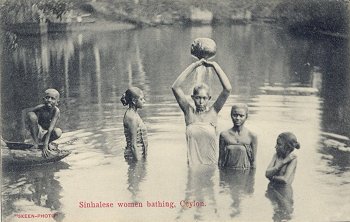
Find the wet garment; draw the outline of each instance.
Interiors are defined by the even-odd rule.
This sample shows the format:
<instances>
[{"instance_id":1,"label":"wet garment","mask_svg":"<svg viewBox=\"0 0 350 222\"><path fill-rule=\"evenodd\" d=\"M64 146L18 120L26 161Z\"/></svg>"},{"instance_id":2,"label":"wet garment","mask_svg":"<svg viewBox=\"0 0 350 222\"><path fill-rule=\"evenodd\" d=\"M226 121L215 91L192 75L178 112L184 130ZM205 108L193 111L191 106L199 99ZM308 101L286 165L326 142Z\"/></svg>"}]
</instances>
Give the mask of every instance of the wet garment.
<instances>
[{"instance_id":1,"label":"wet garment","mask_svg":"<svg viewBox=\"0 0 350 222\"><path fill-rule=\"evenodd\" d=\"M188 125L186 129L186 134L188 150L187 152L188 162L189 165L205 164L208 165L217 164L216 149L217 151L216 130L212 124L203 122L196 122Z\"/></svg>"},{"instance_id":2,"label":"wet garment","mask_svg":"<svg viewBox=\"0 0 350 222\"><path fill-rule=\"evenodd\" d=\"M251 167L251 163L253 160L253 152L251 146L248 144L230 144L225 147L225 151L224 158L222 164L223 167L226 168L247 169Z\"/></svg>"},{"instance_id":3,"label":"wet garment","mask_svg":"<svg viewBox=\"0 0 350 222\"><path fill-rule=\"evenodd\" d=\"M137 128L136 147L136 151L139 157L145 157L147 154L147 148L148 144L147 131L146 125L145 125L142 120L138 115L137 119L137 123L138 127ZM131 159L135 156L134 155L131 148L132 146L131 140L130 131L127 127L128 126L124 126L124 132L127 144L125 149L124 156L127 159Z\"/></svg>"},{"instance_id":4,"label":"wet garment","mask_svg":"<svg viewBox=\"0 0 350 222\"><path fill-rule=\"evenodd\" d=\"M38 127L38 137L39 141L43 141L46 134L47 134L48 130L43 129L39 124Z\"/></svg>"}]
</instances>

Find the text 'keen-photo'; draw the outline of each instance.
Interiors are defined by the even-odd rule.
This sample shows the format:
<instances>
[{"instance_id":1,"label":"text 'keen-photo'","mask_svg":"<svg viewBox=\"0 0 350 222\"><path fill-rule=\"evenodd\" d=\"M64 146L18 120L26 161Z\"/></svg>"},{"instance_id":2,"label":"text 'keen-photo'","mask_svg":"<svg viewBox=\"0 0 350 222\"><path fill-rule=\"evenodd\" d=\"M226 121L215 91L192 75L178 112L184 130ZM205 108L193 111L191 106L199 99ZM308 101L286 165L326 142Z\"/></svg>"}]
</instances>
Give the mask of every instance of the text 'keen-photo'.
<instances>
[{"instance_id":1,"label":"text 'keen-photo'","mask_svg":"<svg viewBox=\"0 0 350 222\"><path fill-rule=\"evenodd\" d=\"M74 222L167 221L185 222L242 221L301 221L350 221L350 70L349 24L350 0L265 0L261 1L243 0L20 0L0 0L0 33L1 199L1 220L5 222L32 221Z\"/></svg>"}]
</instances>

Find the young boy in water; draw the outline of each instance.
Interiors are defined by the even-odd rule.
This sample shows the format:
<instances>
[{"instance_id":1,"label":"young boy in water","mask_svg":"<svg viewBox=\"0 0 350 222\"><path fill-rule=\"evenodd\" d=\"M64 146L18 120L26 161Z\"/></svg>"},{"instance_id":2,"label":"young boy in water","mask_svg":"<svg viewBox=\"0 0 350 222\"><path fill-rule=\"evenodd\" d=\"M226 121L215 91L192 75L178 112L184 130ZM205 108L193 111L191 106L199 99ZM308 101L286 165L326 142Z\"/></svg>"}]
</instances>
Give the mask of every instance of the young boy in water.
<instances>
[{"instance_id":1,"label":"young boy in water","mask_svg":"<svg viewBox=\"0 0 350 222\"><path fill-rule=\"evenodd\" d=\"M49 145L49 143L59 138L62 134L61 129L55 127L60 116L60 111L58 107L57 107L60 95L58 91L51 88L46 90L43 99L43 103L32 108L27 109L26 120L26 125L29 130L34 141L34 148L38 148L39 144L43 144L43 156L48 157L51 150L55 149Z\"/></svg>"},{"instance_id":2,"label":"young boy in water","mask_svg":"<svg viewBox=\"0 0 350 222\"><path fill-rule=\"evenodd\" d=\"M238 104L231 107L231 116L233 124L233 127L230 129L221 133L219 141L219 159L218 163L220 168L228 168L243 169L256 168L257 137L254 133L247 129L244 125L245 122L248 117L248 108L246 104Z\"/></svg>"}]
</instances>

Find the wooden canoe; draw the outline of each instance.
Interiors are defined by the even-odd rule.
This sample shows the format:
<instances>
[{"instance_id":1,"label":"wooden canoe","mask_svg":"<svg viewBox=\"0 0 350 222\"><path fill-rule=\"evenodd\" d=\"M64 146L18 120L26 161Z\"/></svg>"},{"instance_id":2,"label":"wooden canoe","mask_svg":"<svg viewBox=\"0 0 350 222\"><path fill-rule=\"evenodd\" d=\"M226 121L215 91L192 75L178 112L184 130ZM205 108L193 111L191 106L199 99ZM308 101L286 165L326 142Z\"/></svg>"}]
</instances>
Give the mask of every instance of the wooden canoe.
<instances>
[{"instance_id":1,"label":"wooden canoe","mask_svg":"<svg viewBox=\"0 0 350 222\"><path fill-rule=\"evenodd\" d=\"M64 150L51 151L52 155L50 155L46 158L42 156L42 149L36 149L32 148L33 144L17 142L6 142L7 147L2 147L1 152L2 160L2 164L5 165L26 166L31 165L38 165L47 164L59 161L68 156L72 151Z\"/></svg>"}]
</instances>

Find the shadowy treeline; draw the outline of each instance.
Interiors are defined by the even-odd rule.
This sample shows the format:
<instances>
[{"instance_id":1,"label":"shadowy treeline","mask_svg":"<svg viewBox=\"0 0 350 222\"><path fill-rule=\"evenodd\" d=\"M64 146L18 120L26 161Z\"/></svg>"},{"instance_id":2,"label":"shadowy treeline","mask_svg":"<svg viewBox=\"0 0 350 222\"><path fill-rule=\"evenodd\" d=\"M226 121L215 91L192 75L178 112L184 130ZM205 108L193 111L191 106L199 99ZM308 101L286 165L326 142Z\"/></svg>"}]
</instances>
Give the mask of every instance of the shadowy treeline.
<instances>
[{"instance_id":1,"label":"shadowy treeline","mask_svg":"<svg viewBox=\"0 0 350 222\"><path fill-rule=\"evenodd\" d=\"M132 23L140 26L151 25L191 24L191 15L193 8L203 10L204 15L208 11L213 18L210 23L214 24L231 23L235 16L249 13L249 22L262 21L277 22L287 27L293 32L312 33L318 33L322 32L343 35L348 35L349 19L349 0L262 0L258 1L254 0L147 0L51 0L20 0L16 1L8 0L0 0L0 6L2 23L6 22L3 18L19 20L17 22L27 22L38 21L49 14L57 15L57 18L63 18L65 14L73 13L70 10L74 10L80 13L90 13L93 17L116 21L122 21ZM36 7L40 9L40 16L35 12Z\"/></svg>"},{"instance_id":2,"label":"shadowy treeline","mask_svg":"<svg viewBox=\"0 0 350 222\"><path fill-rule=\"evenodd\" d=\"M217 24L226 23L230 23L234 14L237 13L249 11L252 15L252 19L271 16L273 10L277 5L279 1L263 0L259 1L251 0L221 0L219 1L213 0L137 0L104 0L100 1L82 3L79 7L100 13L109 18L117 18L125 21L147 24L176 24L180 23L185 24L191 24L191 9L196 8L210 11L213 15L213 19L212 23Z\"/></svg>"},{"instance_id":3,"label":"shadowy treeline","mask_svg":"<svg viewBox=\"0 0 350 222\"><path fill-rule=\"evenodd\" d=\"M227 23L231 22L233 14L241 11L245 11L249 10L252 14L252 20L258 20L262 18L272 18L279 22L286 25L293 30L298 30L298 27L307 29L347 34L349 25L349 0L262 0L260 1L250 0L154 0L105 0L92 3L86 3L80 4L86 8L94 8L95 11L102 11L113 17L113 14L123 20L123 14L132 15L136 18L142 19L150 23L158 16L165 23L176 23L181 22L188 23L191 15L191 8L198 8L204 10L208 10L213 13L213 23ZM106 10L106 4L110 6Z\"/></svg>"},{"instance_id":4,"label":"shadowy treeline","mask_svg":"<svg viewBox=\"0 0 350 222\"><path fill-rule=\"evenodd\" d=\"M293 1L284 1L277 5L277 6L273 11L273 16L277 18L293 32L302 33L308 33L327 32L335 34L345 35L349 35L349 11L350 7L349 4L350 0L297 0Z\"/></svg>"}]
</instances>

